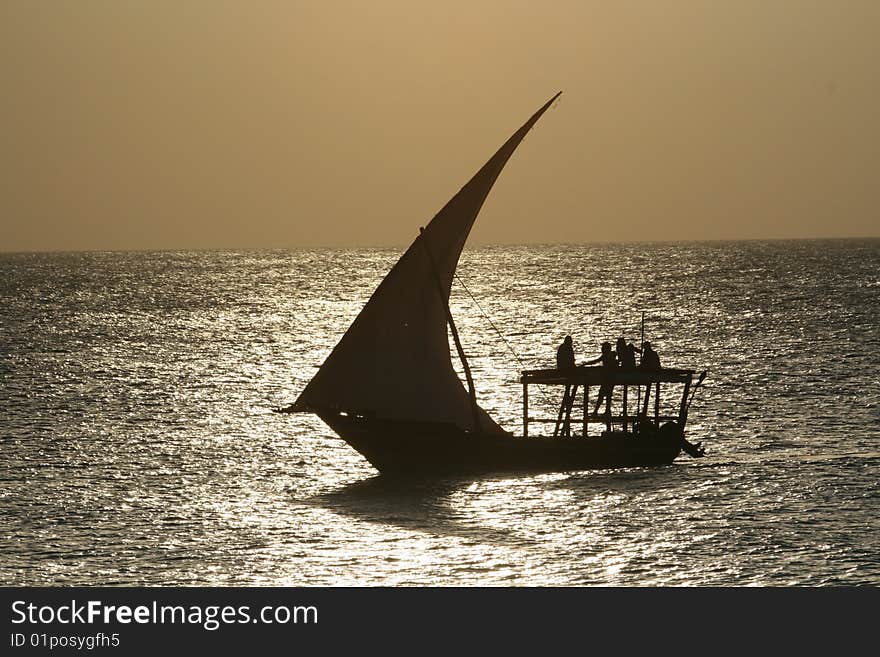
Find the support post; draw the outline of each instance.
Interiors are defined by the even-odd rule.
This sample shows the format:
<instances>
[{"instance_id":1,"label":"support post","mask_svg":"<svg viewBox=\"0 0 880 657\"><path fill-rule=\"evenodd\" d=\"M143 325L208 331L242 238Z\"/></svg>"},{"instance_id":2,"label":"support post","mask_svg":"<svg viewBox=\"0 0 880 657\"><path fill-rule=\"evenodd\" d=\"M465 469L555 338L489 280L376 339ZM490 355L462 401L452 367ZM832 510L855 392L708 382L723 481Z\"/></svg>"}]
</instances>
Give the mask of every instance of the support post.
<instances>
[{"instance_id":1,"label":"support post","mask_svg":"<svg viewBox=\"0 0 880 657\"><path fill-rule=\"evenodd\" d=\"M628 416L627 412L628 390L628 385L624 384L623 391L623 402L622 406L623 418L623 432L626 433L628 428Z\"/></svg>"},{"instance_id":2,"label":"support post","mask_svg":"<svg viewBox=\"0 0 880 657\"><path fill-rule=\"evenodd\" d=\"M656 384L655 395L655 426L659 431L659 422L660 400L660 383L658 380Z\"/></svg>"},{"instance_id":3,"label":"support post","mask_svg":"<svg viewBox=\"0 0 880 657\"><path fill-rule=\"evenodd\" d=\"M680 405L679 418L678 422L680 426L683 429L685 425L686 419L688 393L692 383L692 375L689 375L685 383L682 400Z\"/></svg>"},{"instance_id":4,"label":"support post","mask_svg":"<svg viewBox=\"0 0 880 657\"><path fill-rule=\"evenodd\" d=\"M528 407L529 403L528 394L528 383L523 383L523 437L528 438L529 409Z\"/></svg>"},{"instance_id":5,"label":"support post","mask_svg":"<svg viewBox=\"0 0 880 657\"><path fill-rule=\"evenodd\" d=\"M576 382L572 387L571 391L568 397L566 408L565 419L563 427L563 436L570 437L571 435L571 414L578 388L578 384Z\"/></svg>"},{"instance_id":6,"label":"support post","mask_svg":"<svg viewBox=\"0 0 880 657\"><path fill-rule=\"evenodd\" d=\"M553 436L556 437L559 433L563 420L568 401L570 390L570 385L566 383L564 391L563 399L560 406L554 430Z\"/></svg>"},{"instance_id":7,"label":"support post","mask_svg":"<svg viewBox=\"0 0 880 657\"><path fill-rule=\"evenodd\" d=\"M584 386L583 403L583 425L582 434L585 439L588 434L588 427L589 405L589 386L585 384Z\"/></svg>"}]
</instances>

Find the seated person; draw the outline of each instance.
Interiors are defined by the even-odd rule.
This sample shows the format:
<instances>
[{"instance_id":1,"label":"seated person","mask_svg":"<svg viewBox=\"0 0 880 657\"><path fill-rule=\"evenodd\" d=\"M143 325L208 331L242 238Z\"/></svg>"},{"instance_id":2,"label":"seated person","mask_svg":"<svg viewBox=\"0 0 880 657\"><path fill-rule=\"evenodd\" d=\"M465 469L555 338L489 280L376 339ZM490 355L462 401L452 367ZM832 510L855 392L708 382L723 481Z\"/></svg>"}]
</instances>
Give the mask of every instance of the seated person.
<instances>
[{"instance_id":1,"label":"seated person","mask_svg":"<svg viewBox=\"0 0 880 657\"><path fill-rule=\"evenodd\" d=\"M575 368L575 360L572 337L568 334L561 345L557 348L556 361L558 370L565 370Z\"/></svg>"}]
</instances>

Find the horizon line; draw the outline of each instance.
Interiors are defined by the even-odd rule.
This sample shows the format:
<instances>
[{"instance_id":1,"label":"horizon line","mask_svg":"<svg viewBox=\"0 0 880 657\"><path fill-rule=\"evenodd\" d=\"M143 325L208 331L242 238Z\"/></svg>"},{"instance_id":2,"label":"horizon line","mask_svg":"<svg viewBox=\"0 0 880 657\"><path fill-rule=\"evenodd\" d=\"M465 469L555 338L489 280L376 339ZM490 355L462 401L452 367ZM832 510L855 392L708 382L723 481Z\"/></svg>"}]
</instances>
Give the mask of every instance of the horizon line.
<instances>
[{"instance_id":1,"label":"horizon line","mask_svg":"<svg viewBox=\"0 0 880 657\"><path fill-rule=\"evenodd\" d=\"M270 251L323 250L344 250L365 249L380 250L406 248L406 243L387 243L382 244L347 245L317 244L313 245L265 247L261 246L234 247L230 246L216 247L161 247L127 248L42 249L34 250L8 250L0 248L0 255L11 255L81 253L162 253L185 252L247 252ZM465 246L465 250L476 248L511 247L538 247L649 244L680 244L754 242L815 242L880 240L880 235L865 235L861 236L812 237L722 238L696 239L631 240L558 241L544 242L477 242Z\"/></svg>"}]
</instances>

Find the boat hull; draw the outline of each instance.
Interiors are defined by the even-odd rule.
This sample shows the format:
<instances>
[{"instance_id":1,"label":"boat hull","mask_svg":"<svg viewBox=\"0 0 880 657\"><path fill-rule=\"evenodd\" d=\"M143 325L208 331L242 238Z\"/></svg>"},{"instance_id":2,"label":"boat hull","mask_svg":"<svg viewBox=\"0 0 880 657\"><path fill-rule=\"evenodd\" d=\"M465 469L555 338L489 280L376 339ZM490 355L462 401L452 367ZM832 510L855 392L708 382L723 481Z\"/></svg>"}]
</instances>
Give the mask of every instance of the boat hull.
<instances>
[{"instance_id":1,"label":"boat hull","mask_svg":"<svg viewBox=\"0 0 880 657\"><path fill-rule=\"evenodd\" d=\"M620 432L585 438L533 437L525 438L502 434L495 435L467 433L451 425L413 422L387 421L348 415L320 413L320 417L342 438L383 474L397 474L435 473L442 474L517 471L566 471L664 465L672 463L682 450L683 437L680 431L667 431L648 437L638 437Z\"/></svg>"}]
</instances>

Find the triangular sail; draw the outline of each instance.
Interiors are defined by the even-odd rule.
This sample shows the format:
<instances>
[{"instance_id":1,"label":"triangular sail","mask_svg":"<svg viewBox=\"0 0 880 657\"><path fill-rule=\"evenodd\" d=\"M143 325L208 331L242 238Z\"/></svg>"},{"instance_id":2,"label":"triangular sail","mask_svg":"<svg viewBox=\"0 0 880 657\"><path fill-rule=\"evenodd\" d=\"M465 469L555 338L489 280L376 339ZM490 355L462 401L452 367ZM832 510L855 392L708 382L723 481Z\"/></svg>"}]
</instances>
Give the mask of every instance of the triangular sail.
<instances>
[{"instance_id":1,"label":"triangular sail","mask_svg":"<svg viewBox=\"0 0 880 657\"><path fill-rule=\"evenodd\" d=\"M450 358L445 307L448 301L455 269L469 232L489 192L504 166L525 135L559 95L558 93L530 118L438 213L390 271L293 406L291 410L340 411L362 414L385 419L451 423L465 430L473 430L474 415L468 394L454 370ZM478 409L480 432L503 431L482 409Z\"/></svg>"}]
</instances>

